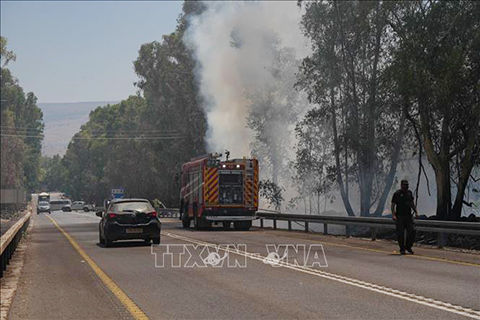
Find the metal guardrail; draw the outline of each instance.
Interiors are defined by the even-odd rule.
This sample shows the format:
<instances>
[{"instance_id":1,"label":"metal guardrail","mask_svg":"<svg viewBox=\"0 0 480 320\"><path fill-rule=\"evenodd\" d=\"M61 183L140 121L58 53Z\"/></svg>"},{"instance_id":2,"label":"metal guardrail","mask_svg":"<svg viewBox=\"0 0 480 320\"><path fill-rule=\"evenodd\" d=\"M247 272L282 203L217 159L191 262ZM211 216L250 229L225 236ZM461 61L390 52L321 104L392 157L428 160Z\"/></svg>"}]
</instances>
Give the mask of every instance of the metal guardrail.
<instances>
[{"instance_id":1,"label":"metal guardrail","mask_svg":"<svg viewBox=\"0 0 480 320\"><path fill-rule=\"evenodd\" d=\"M395 229L395 221L388 218L362 217L347 217L331 216L311 215L289 214L276 213L263 211L258 211L257 215L260 219L260 227L263 228L264 226L263 220L273 220L273 229L277 229L277 221L288 221L288 231L292 230L291 222L304 222L305 231L309 232L309 223L320 223L324 224L324 234L328 234L328 224L341 225L347 226L347 236L349 233L349 226L357 226L371 228L371 239L376 240L377 229ZM453 234L480 235L480 223L474 222L441 221L435 220L421 220L415 219L415 227L416 231L434 232L438 233L438 247L444 247L444 234L449 233Z\"/></svg>"},{"instance_id":2,"label":"metal guardrail","mask_svg":"<svg viewBox=\"0 0 480 320\"><path fill-rule=\"evenodd\" d=\"M156 207L155 210L156 210L159 217L162 218L179 218L179 209L177 208L160 208ZM92 211L96 212L101 211L105 210L104 209L103 207L95 207Z\"/></svg>"},{"instance_id":3,"label":"metal guardrail","mask_svg":"<svg viewBox=\"0 0 480 320\"><path fill-rule=\"evenodd\" d=\"M155 208L159 217L164 218L179 218L179 209L177 208Z\"/></svg>"},{"instance_id":4,"label":"metal guardrail","mask_svg":"<svg viewBox=\"0 0 480 320\"><path fill-rule=\"evenodd\" d=\"M30 222L31 212L29 212L6 231L0 238L0 257L1 263L0 274L0 278L4 277L3 276L3 271L5 271L10 260L18 245L22 237Z\"/></svg>"}]
</instances>

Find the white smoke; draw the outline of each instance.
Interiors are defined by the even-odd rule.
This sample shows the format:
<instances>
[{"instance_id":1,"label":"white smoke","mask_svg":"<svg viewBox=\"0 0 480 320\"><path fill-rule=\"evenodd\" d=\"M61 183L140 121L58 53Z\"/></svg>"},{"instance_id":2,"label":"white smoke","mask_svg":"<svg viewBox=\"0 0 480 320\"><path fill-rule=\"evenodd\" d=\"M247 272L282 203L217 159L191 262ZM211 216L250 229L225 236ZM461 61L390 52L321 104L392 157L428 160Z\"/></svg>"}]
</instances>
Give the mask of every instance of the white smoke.
<instances>
[{"instance_id":1,"label":"white smoke","mask_svg":"<svg viewBox=\"0 0 480 320\"><path fill-rule=\"evenodd\" d=\"M232 151L232 157L248 156L251 151L249 147L254 134L247 126L246 118L249 113L249 104L246 93L252 90L267 90L276 80L271 72L273 60L271 43L265 40L276 36L283 47L294 48L297 59L303 59L310 51L309 43L300 30L300 21L303 11L293 2L275 2L271 1L257 2L206 2L207 8L202 14L192 18L184 39L187 46L194 52L197 63L197 78L209 127L207 135L207 149L212 152L216 151L221 152L226 149ZM237 39L241 44L234 45Z\"/></svg>"}]
</instances>

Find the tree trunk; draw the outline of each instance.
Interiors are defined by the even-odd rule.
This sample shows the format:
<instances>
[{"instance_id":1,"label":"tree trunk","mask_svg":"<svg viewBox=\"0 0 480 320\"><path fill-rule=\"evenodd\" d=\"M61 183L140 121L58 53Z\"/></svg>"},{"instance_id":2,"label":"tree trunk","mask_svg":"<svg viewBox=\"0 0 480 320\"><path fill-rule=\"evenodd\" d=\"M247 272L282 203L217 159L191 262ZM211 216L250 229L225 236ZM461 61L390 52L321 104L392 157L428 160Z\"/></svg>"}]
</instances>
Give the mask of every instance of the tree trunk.
<instances>
[{"instance_id":1,"label":"tree trunk","mask_svg":"<svg viewBox=\"0 0 480 320\"><path fill-rule=\"evenodd\" d=\"M446 220L450 213L451 209L451 190L450 177L449 170L443 168L439 170L436 170L437 196L437 206L436 215L438 219L442 220Z\"/></svg>"},{"instance_id":2,"label":"tree trunk","mask_svg":"<svg viewBox=\"0 0 480 320\"><path fill-rule=\"evenodd\" d=\"M334 90L332 87L330 94L331 102L332 128L333 134L334 145L334 149L336 164L336 176L337 182L339 186L341 197L348 215L349 216L355 216L352 208L348 198L346 194L341 172L340 157L340 148L338 138L338 133L336 121L337 120L334 105Z\"/></svg>"},{"instance_id":3,"label":"tree trunk","mask_svg":"<svg viewBox=\"0 0 480 320\"><path fill-rule=\"evenodd\" d=\"M403 142L404 132L406 117L406 112L402 112L402 115L400 121L399 130L397 134L396 142L394 147L394 151L392 155L391 162L390 170L385 179L385 185L383 191L376 209L374 213L375 216L381 216L389 193L391 189L396 172L396 169L398 164L400 152Z\"/></svg>"},{"instance_id":4,"label":"tree trunk","mask_svg":"<svg viewBox=\"0 0 480 320\"><path fill-rule=\"evenodd\" d=\"M422 133L424 146L427 157L434 170L435 174L437 189L437 202L436 217L441 220L446 220L447 217L451 209L451 196L450 167L446 143L444 130L442 130L442 140L440 150L440 155L435 152L434 144L431 136L429 123L431 120L428 113L426 112L427 108L424 101L420 101L420 116ZM445 129L446 123L444 118L443 129Z\"/></svg>"},{"instance_id":5,"label":"tree trunk","mask_svg":"<svg viewBox=\"0 0 480 320\"><path fill-rule=\"evenodd\" d=\"M465 150L465 155L463 159L461 167L461 171L458 176L459 180L457 186L457 193L452 211L451 211L449 216L447 216L447 220L459 220L461 216L461 213L463 205L463 201L467 184L474 164L474 157L475 141L477 137L476 132L469 132L469 138L468 136L467 146Z\"/></svg>"}]
</instances>

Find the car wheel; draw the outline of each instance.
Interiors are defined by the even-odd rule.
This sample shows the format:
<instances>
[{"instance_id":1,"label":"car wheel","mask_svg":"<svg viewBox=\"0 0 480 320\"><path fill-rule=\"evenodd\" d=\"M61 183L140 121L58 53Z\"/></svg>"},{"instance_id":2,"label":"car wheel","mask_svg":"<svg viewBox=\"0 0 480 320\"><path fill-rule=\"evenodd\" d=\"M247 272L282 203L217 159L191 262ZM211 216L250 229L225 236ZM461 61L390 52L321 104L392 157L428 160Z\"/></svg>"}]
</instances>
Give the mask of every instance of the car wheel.
<instances>
[{"instance_id":1,"label":"car wheel","mask_svg":"<svg viewBox=\"0 0 480 320\"><path fill-rule=\"evenodd\" d=\"M105 243L105 242L104 238L102 238L100 230L99 231L99 243L102 245L106 244Z\"/></svg>"},{"instance_id":2,"label":"car wheel","mask_svg":"<svg viewBox=\"0 0 480 320\"><path fill-rule=\"evenodd\" d=\"M149 244L151 240L152 239L147 238L149 239L144 239L145 244Z\"/></svg>"},{"instance_id":3,"label":"car wheel","mask_svg":"<svg viewBox=\"0 0 480 320\"><path fill-rule=\"evenodd\" d=\"M105 247L111 247L113 245L113 241L107 238L105 238L104 241Z\"/></svg>"},{"instance_id":4,"label":"car wheel","mask_svg":"<svg viewBox=\"0 0 480 320\"><path fill-rule=\"evenodd\" d=\"M86 206L83 210L85 211L83 212L89 212L89 208L87 207Z\"/></svg>"},{"instance_id":5,"label":"car wheel","mask_svg":"<svg viewBox=\"0 0 480 320\"><path fill-rule=\"evenodd\" d=\"M113 243L113 241L108 238L108 234L105 231L104 229L104 243L105 247L111 247Z\"/></svg>"},{"instance_id":6,"label":"car wheel","mask_svg":"<svg viewBox=\"0 0 480 320\"><path fill-rule=\"evenodd\" d=\"M155 244L160 244L160 237L156 238L153 238L152 240L154 245Z\"/></svg>"}]
</instances>

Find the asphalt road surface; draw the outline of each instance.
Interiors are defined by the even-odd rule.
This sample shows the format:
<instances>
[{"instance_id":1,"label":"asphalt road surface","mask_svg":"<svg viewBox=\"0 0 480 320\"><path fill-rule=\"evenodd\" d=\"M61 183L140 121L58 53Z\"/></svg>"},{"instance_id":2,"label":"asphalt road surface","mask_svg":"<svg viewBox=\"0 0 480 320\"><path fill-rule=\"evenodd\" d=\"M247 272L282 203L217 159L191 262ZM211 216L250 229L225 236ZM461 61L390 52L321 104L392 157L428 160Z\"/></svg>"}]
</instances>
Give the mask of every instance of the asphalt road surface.
<instances>
[{"instance_id":1,"label":"asphalt road surface","mask_svg":"<svg viewBox=\"0 0 480 320\"><path fill-rule=\"evenodd\" d=\"M162 219L162 245L158 247L147 245L140 241L118 242L111 249L98 245L98 218L92 213L75 212L69 213L55 212L50 215L46 214L34 215L34 228L30 235L22 278L9 315L10 319L128 319L132 318L169 319L299 319L469 319L480 319L480 260L478 255L448 252L441 250L416 248L416 255L399 256L393 244L379 241L374 242L308 234L298 232L254 230L246 232L224 231L219 228L205 231L184 230L178 220ZM163 255L169 245L170 255ZM230 245L217 248L217 244Z\"/></svg>"}]
</instances>

